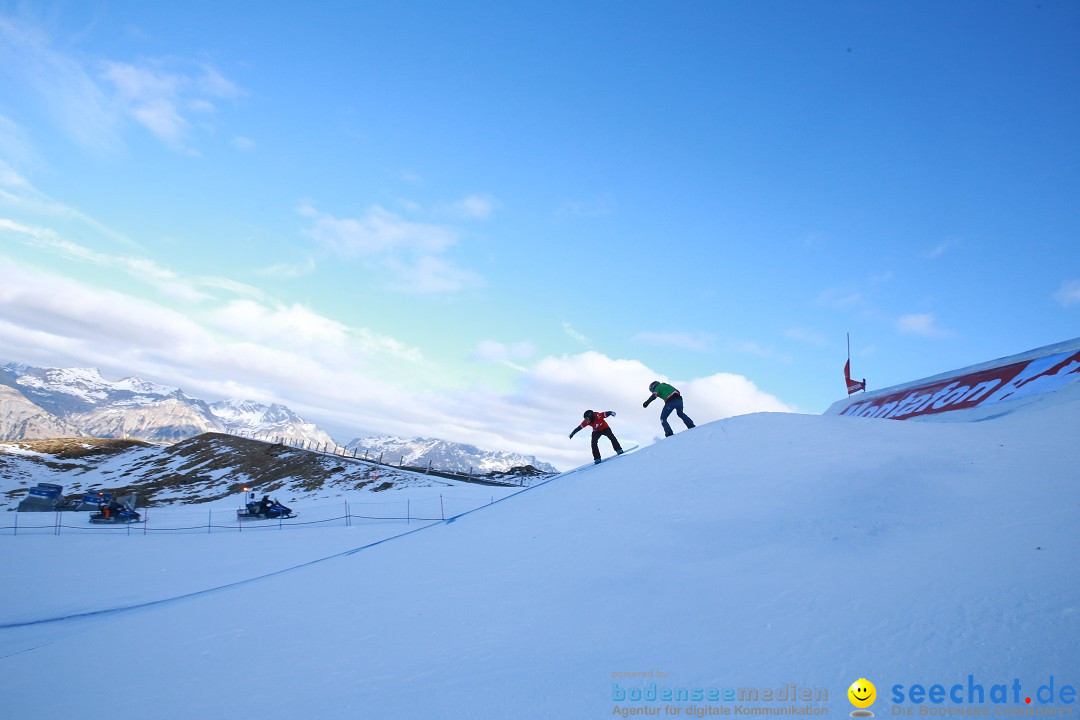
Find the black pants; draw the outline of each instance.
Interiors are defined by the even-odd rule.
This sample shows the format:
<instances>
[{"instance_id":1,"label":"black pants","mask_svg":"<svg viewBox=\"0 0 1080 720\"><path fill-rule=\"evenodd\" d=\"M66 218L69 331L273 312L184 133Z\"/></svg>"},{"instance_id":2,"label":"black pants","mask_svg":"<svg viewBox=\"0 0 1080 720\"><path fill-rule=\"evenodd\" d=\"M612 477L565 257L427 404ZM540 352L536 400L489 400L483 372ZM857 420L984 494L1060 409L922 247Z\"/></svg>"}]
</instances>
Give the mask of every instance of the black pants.
<instances>
[{"instance_id":1,"label":"black pants","mask_svg":"<svg viewBox=\"0 0 1080 720\"><path fill-rule=\"evenodd\" d=\"M622 450L621 445L614 435L612 430L608 427L603 430L593 430L591 438L591 444L594 460L600 460L600 454L598 446L598 441L601 436L605 436L609 438L615 451L620 453Z\"/></svg>"}]
</instances>

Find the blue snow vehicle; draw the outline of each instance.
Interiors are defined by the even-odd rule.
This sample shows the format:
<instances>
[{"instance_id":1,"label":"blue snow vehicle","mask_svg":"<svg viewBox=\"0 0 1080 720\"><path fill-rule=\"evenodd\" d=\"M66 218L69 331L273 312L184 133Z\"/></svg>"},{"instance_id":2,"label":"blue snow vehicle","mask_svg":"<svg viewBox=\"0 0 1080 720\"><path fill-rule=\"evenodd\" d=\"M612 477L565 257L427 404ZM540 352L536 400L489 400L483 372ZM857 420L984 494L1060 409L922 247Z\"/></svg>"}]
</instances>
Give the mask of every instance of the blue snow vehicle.
<instances>
[{"instance_id":1,"label":"blue snow vehicle","mask_svg":"<svg viewBox=\"0 0 1080 720\"><path fill-rule=\"evenodd\" d=\"M260 502L251 501L245 504L245 508L237 510L237 516L239 520L291 519L297 517L296 513L275 499L271 500L269 496L265 496Z\"/></svg>"},{"instance_id":2,"label":"blue snow vehicle","mask_svg":"<svg viewBox=\"0 0 1080 720\"><path fill-rule=\"evenodd\" d=\"M89 522L95 524L125 524L137 522L141 520L140 514L134 510L135 496L131 495L126 498L118 500L111 497L100 504L98 512L91 514Z\"/></svg>"}]
</instances>

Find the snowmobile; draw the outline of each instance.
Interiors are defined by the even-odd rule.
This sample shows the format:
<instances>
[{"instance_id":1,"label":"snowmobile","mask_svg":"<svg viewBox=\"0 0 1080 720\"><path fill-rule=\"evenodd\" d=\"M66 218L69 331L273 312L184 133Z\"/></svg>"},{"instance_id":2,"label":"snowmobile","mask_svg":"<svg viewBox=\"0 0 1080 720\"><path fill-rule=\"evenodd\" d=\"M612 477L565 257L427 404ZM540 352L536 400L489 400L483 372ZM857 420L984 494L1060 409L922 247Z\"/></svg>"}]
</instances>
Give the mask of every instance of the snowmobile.
<instances>
[{"instance_id":1,"label":"snowmobile","mask_svg":"<svg viewBox=\"0 0 1080 720\"><path fill-rule=\"evenodd\" d=\"M89 522L96 524L124 524L138 522L141 520L140 514L134 510L132 506L127 502L110 501L109 503L101 505L99 511L90 515Z\"/></svg>"},{"instance_id":2,"label":"snowmobile","mask_svg":"<svg viewBox=\"0 0 1080 720\"><path fill-rule=\"evenodd\" d=\"M297 517L296 513L276 500L267 504L256 502L247 503L246 508L237 510L237 516L239 520L291 519Z\"/></svg>"}]
</instances>

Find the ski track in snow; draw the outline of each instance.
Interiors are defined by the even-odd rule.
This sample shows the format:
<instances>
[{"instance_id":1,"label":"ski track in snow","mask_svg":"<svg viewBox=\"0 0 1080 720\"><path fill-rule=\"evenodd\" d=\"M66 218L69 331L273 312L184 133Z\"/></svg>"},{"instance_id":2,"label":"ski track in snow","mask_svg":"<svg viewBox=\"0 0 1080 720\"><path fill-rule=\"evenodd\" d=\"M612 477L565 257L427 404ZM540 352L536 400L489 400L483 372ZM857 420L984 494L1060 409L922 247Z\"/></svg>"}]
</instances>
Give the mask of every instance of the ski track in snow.
<instances>
[{"instance_id":1,"label":"ski track in snow","mask_svg":"<svg viewBox=\"0 0 1080 720\"><path fill-rule=\"evenodd\" d=\"M173 603L257 582L272 577L283 575L307 567L328 561L352 555L406 536L424 531L438 525L449 525L466 516L489 508L516 496L572 474L595 468L596 464L589 464L565 472L484 505L453 516L441 521L430 522L429 524L356 547L261 575L204 589L163 598L126 605L79 612L22 621L6 622L0 621L0 630L58 623L67 621L114 615L125 612ZM632 452L637 446L627 450L624 454Z\"/></svg>"}]
</instances>

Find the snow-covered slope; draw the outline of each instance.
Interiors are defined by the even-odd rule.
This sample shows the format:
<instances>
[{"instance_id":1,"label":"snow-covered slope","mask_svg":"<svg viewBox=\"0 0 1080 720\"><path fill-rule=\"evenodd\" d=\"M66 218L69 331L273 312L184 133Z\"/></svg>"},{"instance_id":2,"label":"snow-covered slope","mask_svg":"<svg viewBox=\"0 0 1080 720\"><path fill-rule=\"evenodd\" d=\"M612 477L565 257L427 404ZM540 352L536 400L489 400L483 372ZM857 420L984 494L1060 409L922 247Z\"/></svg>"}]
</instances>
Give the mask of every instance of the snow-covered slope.
<instances>
[{"instance_id":1,"label":"snow-covered slope","mask_svg":"<svg viewBox=\"0 0 1080 720\"><path fill-rule=\"evenodd\" d=\"M486 451L471 445L430 438L415 438L411 440L388 436L377 436L354 439L345 446L351 451L355 450L359 455L375 458L382 457L388 463L400 463L417 467L427 467L429 462L436 469L467 473L471 471L481 474L492 472L505 472L513 468L531 466L544 472L558 472L554 466L538 460L535 456L499 451Z\"/></svg>"},{"instance_id":2,"label":"snow-covered slope","mask_svg":"<svg viewBox=\"0 0 1080 720\"><path fill-rule=\"evenodd\" d=\"M129 441L82 438L74 440L17 441L0 443L0 510L14 509L26 494L27 489L41 482L62 485L69 500L90 491L113 491L138 494L138 508L209 503L231 498L238 503L240 488L246 485L261 494L272 494L286 502L307 504L341 496L347 492L381 492L395 488L418 487L458 488L462 484L455 481L394 468L378 466L353 459L224 434L210 433L166 446ZM23 525L33 524L33 519L23 519Z\"/></svg>"},{"instance_id":3,"label":"snow-covered slope","mask_svg":"<svg viewBox=\"0 0 1080 720\"><path fill-rule=\"evenodd\" d=\"M1042 706L1038 686L1080 683L1080 575L1072 569L1080 553L1077 425L1080 400L1074 386L1049 402L1030 403L992 419L969 423L906 422L761 413L708 424L603 464L573 472L462 517L375 545L357 528L292 533L291 551L276 565L262 560L246 570L226 558L259 552L254 540L117 537L0 537L0 586L33 589L33 612L0 612L0 673L6 712L31 717L187 718L617 718L628 708L670 717L750 710L848 714L847 687L861 677L876 683L878 717L920 712L905 693L915 685L984 685L982 704L946 700L934 709L996 711L989 696L995 683L1009 686L1007 710L1063 708L1059 700ZM66 617L80 592L96 598L105 579L95 566L74 582L64 557L115 552L133 579L86 615ZM204 573L206 591L137 608L176 583L172 572ZM84 686L98 667L124 689L107 702ZM776 700L777 690L793 686L828 698L814 703ZM702 700L664 701L664 689L703 689ZM756 702L724 699L726 688L762 689ZM261 687L272 700L254 701Z\"/></svg>"}]
</instances>

